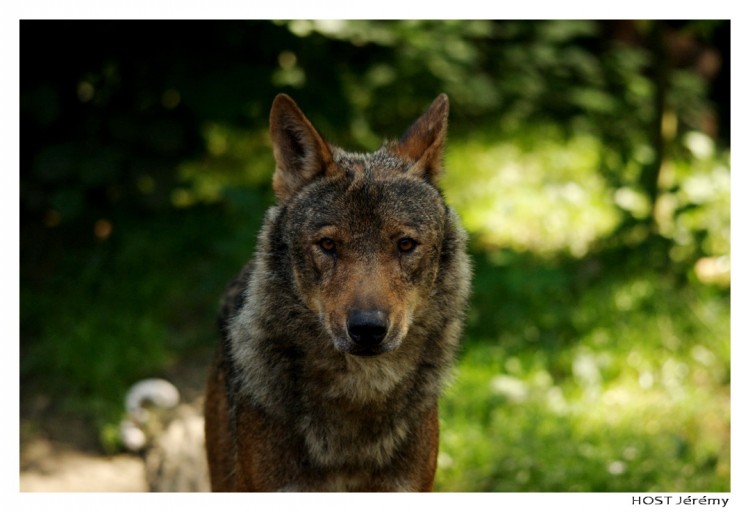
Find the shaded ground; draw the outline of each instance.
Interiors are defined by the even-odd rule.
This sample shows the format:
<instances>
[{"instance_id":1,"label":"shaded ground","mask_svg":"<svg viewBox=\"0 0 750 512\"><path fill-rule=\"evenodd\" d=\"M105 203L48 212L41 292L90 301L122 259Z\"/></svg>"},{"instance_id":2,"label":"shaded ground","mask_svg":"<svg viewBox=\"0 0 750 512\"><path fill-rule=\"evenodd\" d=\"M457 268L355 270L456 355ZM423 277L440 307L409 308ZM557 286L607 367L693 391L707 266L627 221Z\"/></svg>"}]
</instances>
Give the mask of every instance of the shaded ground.
<instances>
[{"instance_id":1,"label":"shaded ground","mask_svg":"<svg viewBox=\"0 0 750 512\"><path fill-rule=\"evenodd\" d=\"M101 450L96 429L78 417L57 411L50 396L40 393L25 393L21 391L20 488L22 492L138 492L149 491L148 477L143 457L136 454L124 453L108 456ZM182 402L196 411L202 410L202 392L209 360L213 349L206 348L189 355L166 371L163 377L175 384L181 392Z\"/></svg>"}]
</instances>

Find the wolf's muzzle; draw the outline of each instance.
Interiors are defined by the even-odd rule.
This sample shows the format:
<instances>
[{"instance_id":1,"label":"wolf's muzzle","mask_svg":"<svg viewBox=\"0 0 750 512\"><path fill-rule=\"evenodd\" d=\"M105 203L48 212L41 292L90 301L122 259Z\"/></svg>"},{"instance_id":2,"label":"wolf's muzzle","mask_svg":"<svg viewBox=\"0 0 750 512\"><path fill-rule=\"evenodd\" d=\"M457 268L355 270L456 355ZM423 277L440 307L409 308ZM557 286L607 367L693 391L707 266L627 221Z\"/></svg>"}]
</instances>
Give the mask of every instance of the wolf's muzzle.
<instances>
[{"instance_id":1,"label":"wolf's muzzle","mask_svg":"<svg viewBox=\"0 0 750 512\"><path fill-rule=\"evenodd\" d=\"M358 355L376 355L385 351L382 343L388 332L388 320L385 312L378 310L352 310L347 317L347 333L356 346L355 353Z\"/></svg>"}]
</instances>

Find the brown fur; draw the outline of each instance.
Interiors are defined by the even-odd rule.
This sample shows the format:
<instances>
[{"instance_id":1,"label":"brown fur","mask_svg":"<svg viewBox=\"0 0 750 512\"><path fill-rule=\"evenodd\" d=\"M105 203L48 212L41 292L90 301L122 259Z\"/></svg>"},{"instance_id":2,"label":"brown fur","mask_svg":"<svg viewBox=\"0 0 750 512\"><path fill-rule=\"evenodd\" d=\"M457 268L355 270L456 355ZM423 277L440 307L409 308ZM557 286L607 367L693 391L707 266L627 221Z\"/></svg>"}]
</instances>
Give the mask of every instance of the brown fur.
<instances>
[{"instance_id":1,"label":"brown fur","mask_svg":"<svg viewBox=\"0 0 750 512\"><path fill-rule=\"evenodd\" d=\"M431 491L438 451L438 397L458 344L469 290L470 272L465 249L466 238L455 213L446 206L436 183L441 170L448 111L448 96L440 95L398 142L388 142L372 154L348 153L326 142L288 96L278 95L272 108L270 126L277 167L273 182L278 204L269 210L259 237L256 255L226 292L220 322L222 337L208 383L206 399L206 442L213 490L225 491Z\"/></svg>"}]
</instances>

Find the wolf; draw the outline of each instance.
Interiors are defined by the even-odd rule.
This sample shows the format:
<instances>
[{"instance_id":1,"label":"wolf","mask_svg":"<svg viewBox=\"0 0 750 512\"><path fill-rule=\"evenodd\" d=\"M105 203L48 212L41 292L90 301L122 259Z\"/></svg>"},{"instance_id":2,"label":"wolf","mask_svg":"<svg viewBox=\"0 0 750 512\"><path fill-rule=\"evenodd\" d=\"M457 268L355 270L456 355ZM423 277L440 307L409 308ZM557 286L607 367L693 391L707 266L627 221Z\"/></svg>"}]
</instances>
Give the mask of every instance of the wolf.
<instances>
[{"instance_id":1,"label":"wolf","mask_svg":"<svg viewBox=\"0 0 750 512\"><path fill-rule=\"evenodd\" d=\"M438 399L459 345L470 288L471 270L466 250L467 236L456 214L446 203L439 187L450 100L442 93L397 141L386 141L375 153L346 152L325 140L289 96L280 93L273 102L270 115L270 131L276 167L272 183L277 202L266 213L254 256L224 294L219 321L221 339L208 381L205 400L205 433L212 491L432 491L437 461L439 430Z\"/></svg>"}]
</instances>

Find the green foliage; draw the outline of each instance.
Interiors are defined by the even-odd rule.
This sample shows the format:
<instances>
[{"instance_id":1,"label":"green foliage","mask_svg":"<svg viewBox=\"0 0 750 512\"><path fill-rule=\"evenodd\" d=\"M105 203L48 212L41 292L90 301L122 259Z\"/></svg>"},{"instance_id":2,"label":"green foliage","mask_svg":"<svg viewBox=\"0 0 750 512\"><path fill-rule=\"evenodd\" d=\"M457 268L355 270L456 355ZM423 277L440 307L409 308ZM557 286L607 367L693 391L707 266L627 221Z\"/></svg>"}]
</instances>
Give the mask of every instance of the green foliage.
<instances>
[{"instance_id":1,"label":"green foliage","mask_svg":"<svg viewBox=\"0 0 750 512\"><path fill-rule=\"evenodd\" d=\"M442 402L443 427L437 488L446 491L472 490L481 491L696 492L729 491L729 306L726 293L711 287L676 286L672 278L644 269L634 274L630 268L612 268L586 285L582 265L546 262L497 265L478 257L474 314L471 318L465 350L453 383Z\"/></svg>"},{"instance_id":2,"label":"green foliage","mask_svg":"<svg viewBox=\"0 0 750 512\"><path fill-rule=\"evenodd\" d=\"M485 247L506 247L518 251L532 251L542 254L565 252L580 256L586 254L594 242L610 234L619 223L622 215L613 200L607 183L597 171L601 142L592 136L583 134L568 139L551 125L539 125L491 142L498 132L490 130L485 135L465 141L453 140L446 156L447 174L443 181L448 201L459 210L466 226L475 236L478 243Z\"/></svg>"},{"instance_id":3,"label":"green foliage","mask_svg":"<svg viewBox=\"0 0 750 512\"><path fill-rule=\"evenodd\" d=\"M65 245L78 238L80 243L58 248L50 253L33 246L22 252L26 260L21 297L21 336L34 342L22 346L21 379L24 390L54 397L57 409L82 415L100 427L120 420L126 390L139 379L160 375L183 355L216 339L215 320L221 291L250 255L261 216L263 203L257 193L239 195L244 204L241 208L178 210L154 219L125 218L112 220L112 233L106 241L83 241L75 232L57 232Z\"/></svg>"},{"instance_id":4,"label":"green foliage","mask_svg":"<svg viewBox=\"0 0 750 512\"><path fill-rule=\"evenodd\" d=\"M602 216L616 219L619 214L612 202L624 202L622 189L613 191L586 162L594 162L598 140L556 138L548 128L538 127L514 140L498 144L453 140L446 180L449 199L459 208L477 243L473 300L465 349L454 383L442 403L443 433L437 486L442 491L653 491L690 492L727 491L729 486L729 310L727 257L729 250L729 173L725 155L717 155L710 141L695 133L687 135L692 157L671 161L666 174L670 211L659 217L661 233L671 244L638 242L631 251L626 244L610 247L614 222L602 229ZM569 180L583 185L575 204L549 193ZM582 259L573 248L590 233ZM715 274L709 279L701 268L711 260ZM554 217L569 217L577 211L575 221L554 224ZM691 279L684 281L677 269L685 269ZM477 177L475 182L460 179L467 174ZM534 132L541 143L529 143Z\"/></svg>"}]
</instances>

